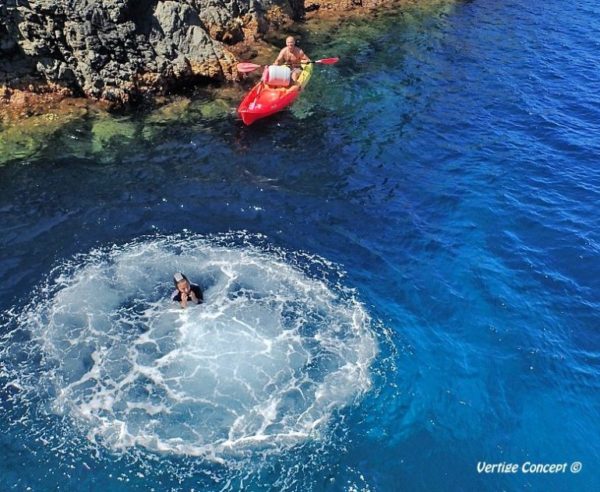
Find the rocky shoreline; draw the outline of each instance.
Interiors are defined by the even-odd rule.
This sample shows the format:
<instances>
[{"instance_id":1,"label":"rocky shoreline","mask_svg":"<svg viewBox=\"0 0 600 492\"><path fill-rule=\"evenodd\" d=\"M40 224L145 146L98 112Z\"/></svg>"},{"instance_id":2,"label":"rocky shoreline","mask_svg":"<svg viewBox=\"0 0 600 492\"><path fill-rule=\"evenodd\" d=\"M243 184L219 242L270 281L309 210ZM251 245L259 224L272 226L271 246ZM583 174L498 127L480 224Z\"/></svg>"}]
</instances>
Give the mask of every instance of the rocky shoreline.
<instances>
[{"instance_id":1,"label":"rocky shoreline","mask_svg":"<svg viewBox=\"0 0 600 492\"><path fill-rule=\"evenodd\" d=\"M27 116L40 113L47 107L65 99L84 98L111 107L116 107L148 101L203 83L237 81L239 76L235 68L237 61L250 59L273 48L266 39L270 37L274 39L295 23L309 18L339 16L349 12L356 13L399 2L391 0L330 0L319 2L300 0L74 0L0 0L0 115Z\"/></svg>"}]
</instances>

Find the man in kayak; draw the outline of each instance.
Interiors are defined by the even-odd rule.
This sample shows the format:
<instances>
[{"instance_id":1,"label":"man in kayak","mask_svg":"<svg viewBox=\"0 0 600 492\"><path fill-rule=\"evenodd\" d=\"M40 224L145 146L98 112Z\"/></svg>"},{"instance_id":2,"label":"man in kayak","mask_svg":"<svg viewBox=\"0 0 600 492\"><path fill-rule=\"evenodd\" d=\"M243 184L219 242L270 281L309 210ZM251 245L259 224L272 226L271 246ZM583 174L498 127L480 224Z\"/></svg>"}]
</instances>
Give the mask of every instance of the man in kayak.
<instances>
[{"instance_id":1,"label":"man in kayak","mask_svg":"<svg viewBox=\"0 0 600 492\"><path fill-rule=\"evenodd\" d=\"M176 289L172 296L172 301L179 302L182 308L186 308L189 302L196 304L202 303L203 299L203 295L202 291L198 285L190 283L186 276L182 273L178 272L174 274L173 278Z\"/></svg>"},{"instance_id":2,"label":"man in kayak","mask_svg":"<svg viewBox=\"0 0 600 492\"><path fill-rule=\"evenodd\" d=\"M294 83L297 81L302 71L301 62L309 62L310 60L308 56L299 48L295 44L295 38L289 35L286 39L286 47L281 50L273 65L289 65L291 69L291 76Z\"/></svg>"}]
</instances>

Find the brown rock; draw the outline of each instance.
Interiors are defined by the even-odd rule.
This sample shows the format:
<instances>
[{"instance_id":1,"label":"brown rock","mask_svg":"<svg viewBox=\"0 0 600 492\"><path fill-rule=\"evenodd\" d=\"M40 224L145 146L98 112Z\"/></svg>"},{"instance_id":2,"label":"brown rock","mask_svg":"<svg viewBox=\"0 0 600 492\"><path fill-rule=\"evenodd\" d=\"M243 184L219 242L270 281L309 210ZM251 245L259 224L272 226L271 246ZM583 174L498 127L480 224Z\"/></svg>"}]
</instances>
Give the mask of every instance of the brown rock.
<instances>
[{"instance_id":1,"label":"brown rock","mask_svg":"<svg viewBox=\"0 0 600 492\"><path fill-rule=\"evenodd\" d=\"M348 11L360 11L395 2L388 0L329 0L310 2L303 0L31 0L23 2L0 1L0 104L21 107L31 103L34 113L45 102L80 95L118 105L168 93L175 88L195 83L204 78L225 81L237 80L236 66L237 60L248 60L266 53L271 57L273 49L263 41L268 32L288 30L295 20L304 18L307 5L320 4L317 13L329 12L333 15ZM26 94L36 95L30 101Z\"/></svg>"}]
</instances>

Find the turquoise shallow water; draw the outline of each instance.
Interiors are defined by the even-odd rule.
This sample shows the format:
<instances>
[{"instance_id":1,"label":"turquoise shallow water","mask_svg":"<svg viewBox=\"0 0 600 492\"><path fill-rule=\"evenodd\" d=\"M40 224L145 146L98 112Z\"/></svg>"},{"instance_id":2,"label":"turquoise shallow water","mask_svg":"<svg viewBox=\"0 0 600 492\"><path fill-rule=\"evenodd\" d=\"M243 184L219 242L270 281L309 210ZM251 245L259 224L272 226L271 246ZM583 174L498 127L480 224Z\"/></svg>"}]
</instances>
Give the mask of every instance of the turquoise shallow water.
<instances>
[{"instance_id":1,"label":"turquoise shallow water","mask_svg":"<svg viewBox=\"0 0 600 492\"><path fill-rule=\"evenodd\" d=\"M2 490L385 490L599 490L600 268L600 99L597 82L599 6L591 0L575 3L482 0L379 16L370 22L353 21L327 34L307 34L304 47L316 56L340 55L340 64L318 70L293 110L245 129L230 110L211 118L190 108L178 122L150 121L142 116L121 116L118 130L100 143L92 119L74 120L30 157L11 159L0 168L0 298L2 342L0 353ZM170 271L183 268L207 288L207 305L184 316L168 305ZM565 474L478 474L477 463L568 463ZM579 474L569 470L574 461L582 464Z\"/></svg>"}]
</instances>

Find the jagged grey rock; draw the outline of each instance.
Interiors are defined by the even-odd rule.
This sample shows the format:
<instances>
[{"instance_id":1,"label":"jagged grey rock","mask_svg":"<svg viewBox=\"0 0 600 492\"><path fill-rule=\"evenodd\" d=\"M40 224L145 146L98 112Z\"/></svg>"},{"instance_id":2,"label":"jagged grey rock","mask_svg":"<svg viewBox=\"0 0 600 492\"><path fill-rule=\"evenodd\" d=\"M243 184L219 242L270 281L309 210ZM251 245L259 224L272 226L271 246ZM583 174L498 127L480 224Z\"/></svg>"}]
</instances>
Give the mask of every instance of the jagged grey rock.
<instances>
[{"instance_id":1,"label":"jagged grey rock","mask_svg":"<svg viewBox=\"0 0 600 492\"><path fill-rule=\"evenodd\" d=\"M6 84L13 68L23 67L47 82L70 88L74 93L117 102L127 102L147 94L162 93L177 85L199 77L223 80L234 78L235 58L229 50L229 45L243 40L248 33L247 25L253 25L258 34L266 28L265 15L271 7L281 7L292 18L300 18L304 12L304 0L9 0L0 0L0 57L2 61L0 84Z\"/></svg>"}]
</instances>

